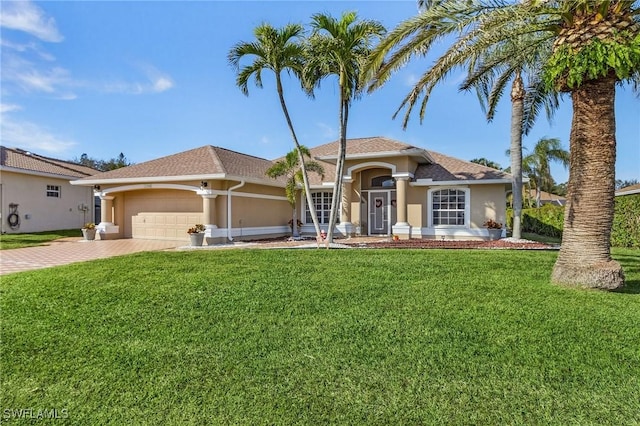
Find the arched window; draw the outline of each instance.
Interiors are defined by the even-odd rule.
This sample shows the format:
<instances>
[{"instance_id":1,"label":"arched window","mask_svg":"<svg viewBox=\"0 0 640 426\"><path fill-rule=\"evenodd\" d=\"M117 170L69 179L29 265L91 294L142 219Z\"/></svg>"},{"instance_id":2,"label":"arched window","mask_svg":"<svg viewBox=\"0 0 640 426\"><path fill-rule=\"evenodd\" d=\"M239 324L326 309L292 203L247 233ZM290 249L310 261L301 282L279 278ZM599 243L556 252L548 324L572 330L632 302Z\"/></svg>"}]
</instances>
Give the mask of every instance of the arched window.
<instances>
[{"instance_id":1,"label":"arched window","mask_svg":"<svg viewBox=\"0 0 640 426\"><path fill-rule=\"evenodd\" d=\"M391 188L395 187L395 180L389 175L382 175L384 176L379 176L372 179L371 182L371 187L376 187Z\"/></svg>"},{"instance_id":2,"label":"arched window","mask_svg":"<svg viewBox=\"0 0 640 426\"><path fill-rule=\"evenodd\" d=\"M435 189L429 190L429 199L430 225L435 227L438 226L467 226L469 222L468 218L469 214L469 204L468 189L445 188L447 189Z\"/></svg>"}]
</instances>

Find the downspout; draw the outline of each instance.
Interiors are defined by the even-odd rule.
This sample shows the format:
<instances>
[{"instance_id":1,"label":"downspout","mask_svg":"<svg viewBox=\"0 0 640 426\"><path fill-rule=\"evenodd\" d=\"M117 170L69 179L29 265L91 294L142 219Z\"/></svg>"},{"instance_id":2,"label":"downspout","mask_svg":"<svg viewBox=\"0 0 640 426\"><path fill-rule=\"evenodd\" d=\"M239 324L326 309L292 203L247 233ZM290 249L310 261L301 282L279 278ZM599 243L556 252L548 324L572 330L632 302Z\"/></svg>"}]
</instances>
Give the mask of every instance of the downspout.
<instances>
[{"instance_id":1,"label":"downspout","mask_svg":"<svg viewBox=\"0 0 640 426\"><path fill-rule=\"evenodd\" d=\"M231 196L231 192L245 185L245 181L243 180L237 185L232 187L227 190L227 229L228 237L227 237L229 241L233 241L232 235L232 219Z\"/></svg>"}]
</instances>

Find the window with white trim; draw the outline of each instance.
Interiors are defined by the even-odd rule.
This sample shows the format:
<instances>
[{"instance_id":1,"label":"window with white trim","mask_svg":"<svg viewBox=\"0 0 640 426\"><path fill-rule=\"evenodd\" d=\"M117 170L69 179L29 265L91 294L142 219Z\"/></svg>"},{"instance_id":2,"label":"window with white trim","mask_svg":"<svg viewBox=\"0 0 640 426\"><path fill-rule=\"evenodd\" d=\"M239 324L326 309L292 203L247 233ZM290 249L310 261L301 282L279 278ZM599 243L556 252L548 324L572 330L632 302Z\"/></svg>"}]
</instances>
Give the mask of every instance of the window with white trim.
<instances>
[{"instance_id":1,"label":"window with white trim","mask_svg":"<svg viewBox=\"0 0 640 426\"><path fill-rule=\"evenodd\" d=\"M311 193L311 197L313 201L316 211L318 218L320 224L328 224L330 215L331 207L332 195L332 191L317 191ZM308 204L305 202L305 223L312 224L313 222Z\"/></svg>"},{"instance_id":2,"label":"window with white trim","mask_svg":"<svg viewBox=\"0 0 640 426\"><path fill-rule=\"evenodd\" d=\"M466 226L468 219L468 190L464 189L458 189L446 188L448 189L431 190L430 194L431 226Z\"/></svg>"},{"instance_id":3,"label":"window with white trim","mask_svg":"<svg viewBox=\"0 0 640 426\"><path fill-rule=\"evenodd\" d=\"M46 196L49 197L60 198L61 193L60 186L56 185L47 185Z\"/></svg>"}]
</instances>

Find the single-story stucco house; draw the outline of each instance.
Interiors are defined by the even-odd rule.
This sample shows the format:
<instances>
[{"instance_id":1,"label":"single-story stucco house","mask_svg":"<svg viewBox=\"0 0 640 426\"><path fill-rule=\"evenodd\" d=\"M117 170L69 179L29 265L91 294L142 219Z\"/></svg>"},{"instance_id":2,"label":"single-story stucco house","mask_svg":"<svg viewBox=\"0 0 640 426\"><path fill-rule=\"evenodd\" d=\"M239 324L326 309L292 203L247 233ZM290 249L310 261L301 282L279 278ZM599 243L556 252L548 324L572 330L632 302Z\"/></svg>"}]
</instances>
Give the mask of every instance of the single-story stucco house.
<instances>
[{"instance_id":1,"label":"single-story stucco house","mask_svg":"<svg viewBox=\"0 0 640 426\"><path fill-rule=\"evenodd\" d=\"M74 181L72 185L93 187L102 201L99 231L102 238L135 238L188 240L187 229L198 223L205 224L207 243L229 240L283 236L288 234L292 210L285 196L285 180L267 178L266 172L275 162L213 146L202 147ZM505 223L506 193L511 189L511 176L501 171L383 137L348 139L340 220L336 228L336 236L397 234L400 238L488 239L484 222L489 219ZM321 163L325 170L324 179L314 173L310 174L312 196L321 224L327 226L339 143L335 141L310 149L312 158ZM315 235L305 197L301 193L297 203L302 234Z\"/></svg>"},{"instance_id":2,"label":"single-story stucco house","mask_svg":"<svg viewBox=\"0 0 640 426\"><path fill-rule=\"evenodd\" d=\"M23 233L80 228L87 222L93 222L95 209L94 196L92 188L71 185L70 181L90 176L99 173L97 170L70 162L47 157L20 149L9 148L2 146L0 150L0 212L2 233Z\"/></svg>"}]
</instances>

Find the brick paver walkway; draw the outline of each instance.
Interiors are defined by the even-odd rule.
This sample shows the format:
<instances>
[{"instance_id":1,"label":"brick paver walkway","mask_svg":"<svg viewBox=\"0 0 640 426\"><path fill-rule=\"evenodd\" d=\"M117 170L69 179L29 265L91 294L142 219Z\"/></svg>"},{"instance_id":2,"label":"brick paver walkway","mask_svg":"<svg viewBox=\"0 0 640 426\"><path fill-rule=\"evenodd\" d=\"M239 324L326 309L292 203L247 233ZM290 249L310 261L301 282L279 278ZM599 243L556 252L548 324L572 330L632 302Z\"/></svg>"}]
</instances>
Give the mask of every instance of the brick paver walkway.
<instances>
[{"instance_id":1,"label":"brick paver walkway","mask_svg":"<svg viewBox=\"0 0 640 426\"><path fill-rule=\"evenodd\" d=\"M77 262L86 261L144 251L153 251L171 249L185 245L185 242L130 239L85 241L80 238L67 238L54 241L49 245L0 251L0 275L61 265Z\"/></svg>"}]
</instances>

